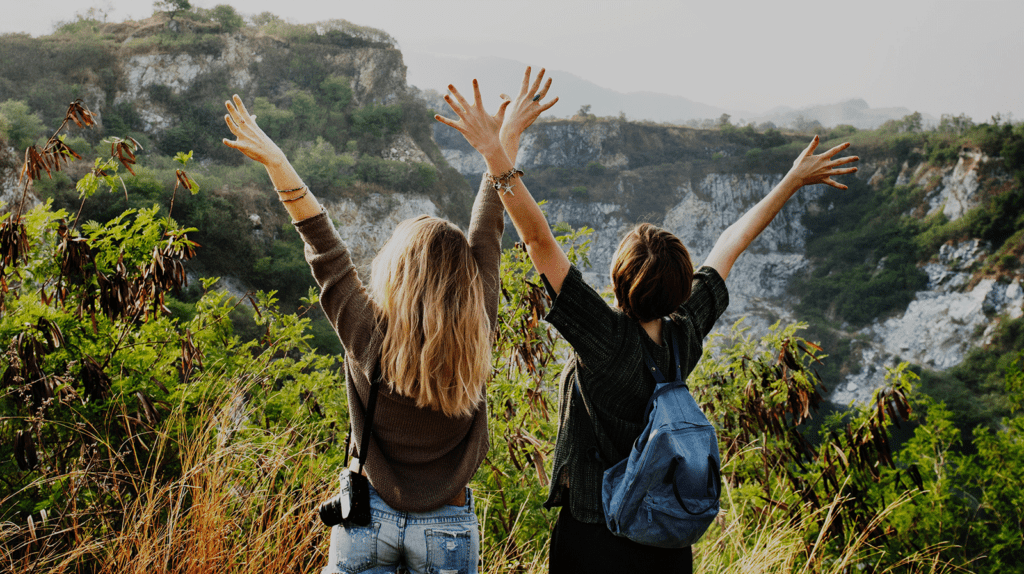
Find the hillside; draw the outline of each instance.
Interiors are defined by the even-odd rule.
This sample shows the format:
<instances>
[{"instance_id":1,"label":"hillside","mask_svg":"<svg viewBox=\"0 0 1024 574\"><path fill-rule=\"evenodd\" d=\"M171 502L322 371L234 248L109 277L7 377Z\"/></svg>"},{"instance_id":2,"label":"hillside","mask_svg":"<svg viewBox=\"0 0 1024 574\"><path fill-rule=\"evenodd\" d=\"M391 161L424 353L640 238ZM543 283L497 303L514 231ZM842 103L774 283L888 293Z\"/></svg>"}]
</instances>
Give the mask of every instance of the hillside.
<instances>
[{"instance_id":1,"label":"hillside","mask_svg":"<svg viewBox=\"0 0 1024 574\"><path fill-rule=\"evenodd\" d=\"M325 561L329 537L316 518L316 505L336 491L348 422L340 343L319 313L301 242L275 199L263 170L223 145L223 100L239 92L322 200L362 271L400 220L423 212L464 224L483 164L457 133L431 120L432 111L447 112L436 94L406 86L403 57L386 33L341 21L296 26L266 12L247 21L226 5L133 22L103 23L80 18L41 38L0 35L0 389L0 570L26 572L217 572L316 571ZM945 116L932 128L916 113L869 130L843 125L821 132L823 149L847 140L862 160L848 192L821 187L803 190L738 261L729 278L730 306L689 383L716 428L722 456L723 511L694 551L698 570L720 572L1020 572L1024 468L1021 351L1024 346L1024 125ZM700 262L724 228L777 184L811 134L721 121L705 129L582 114L566 119L541 119L523 137L519 165L586 279L601 289L617 239L637 221L654 221L680 236ZM509 225L502 262L502 294L487 391L490 451L471 483L480 516L483 563L494 572L546 572L546 545L554 513L543 510L558 420L557 385L567 344L540 320L548 304ZM19 210L21 150L40 147L63 121L65 137L52 162L34 162L28 213Z\"/></svg>"},{"instance_id":2,"label":"hillside","mask_svg":"<svg viewBox=\"0 0 1024 574\"><path fill-rule=\"evenodd\" d=\"M917 116L911 115L874 131L845 126L823 133L822 150L848 139L861 159L858 176L845 178L851 189L844 192L822 186L801 191L738 261L729 280L731 301L721 326L740 320L761 334L775 321L809 321L811 337L823 342L831 356L821 371L837 405L869 401L873 391L884 384L885 369L908 360L924 378L924 387L957 407L965 429L1005 415L1010 405L992 387L1016 355L1023 301L1021 256L1024 250L1024 204L1021 124L966 125L964 118L945 118L941 126L924 131ZM536 196L547 200L551 219L596 229L585 277L598 288L607 285L607 269L619 237L637 221L654 221L682 237L697 262L709 252L717 236L777 183L810 136L723 125L715 131L579 117L540 123L523 139L520 163ZM434 135L447 160L473 182L484 166L459 137L441 125Z\"/></svg>"}]
</instances>

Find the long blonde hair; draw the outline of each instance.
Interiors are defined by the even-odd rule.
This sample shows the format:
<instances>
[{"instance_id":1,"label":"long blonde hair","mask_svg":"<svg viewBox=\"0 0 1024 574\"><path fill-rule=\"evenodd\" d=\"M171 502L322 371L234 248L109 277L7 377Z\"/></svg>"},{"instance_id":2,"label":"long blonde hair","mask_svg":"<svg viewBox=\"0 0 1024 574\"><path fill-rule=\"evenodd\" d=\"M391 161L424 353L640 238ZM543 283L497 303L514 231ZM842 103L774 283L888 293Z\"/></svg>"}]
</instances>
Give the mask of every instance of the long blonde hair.
<instances>
[{"instance_id":1,"label":"long blonde hair","mask_svg":"<svg viewBox=\"0 0 1024 574\"><path fill-rule=\"evenodd\" d=\"M385 328L380 361L383 380L388 381L399 394L414 398L418 407L438 410L451 418L471 415L483 397L485 382L490 373L491 361L490 327L484 304L483 283L478 266L465 236L456 226L442 219L424 215L401 222L372 263L370 286L371 295L377 304L379 322Z\"/></svg>"}]
</instances>

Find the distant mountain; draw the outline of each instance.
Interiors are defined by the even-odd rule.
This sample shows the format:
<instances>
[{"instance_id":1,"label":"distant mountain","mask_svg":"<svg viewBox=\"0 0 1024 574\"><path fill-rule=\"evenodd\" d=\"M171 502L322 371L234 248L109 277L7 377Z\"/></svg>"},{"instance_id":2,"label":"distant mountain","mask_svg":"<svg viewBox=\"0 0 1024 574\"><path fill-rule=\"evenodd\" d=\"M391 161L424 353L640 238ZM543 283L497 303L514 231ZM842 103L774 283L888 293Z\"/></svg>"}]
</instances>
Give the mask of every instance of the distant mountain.
<instances>
[{"instance_id":1,"label":"distant mountain","mask_svg":"<svg viewBox=\"0 0 1024 574\"><path fill-rule=\"evenodd\" d=\"M553 117L572 117L584 105L591 105L590 113L599 116L617 116L623 112L630 120L649 120L657 122L683 123L692 119L719 118L723 112L735 115L744 113L703 104L683 97L649 92L622 93L602 87L565 71L549 70L547 75L555 80L551 96L559 96L559 101L549 114ZM479 80L484 101L488 109L502 91L513 96L518 90L526 64L518 61L493 57L466 58L411 52L402 52L407 69L407 83L423 90L433 90L443 93L450 82L467 96L474 78Z\"/></svg>"},{"instance_id":2,"label":"distant mountain","mask_svg":"<svg viewBox=\"0 0 1024 574\"><path fill-rule=\"evenodd\" d=\"M631 120L683 124L692 120L717 119L724 113L731 115L733 123L770 122L781 127L793 127L802 122L819 121L825 128L847 123L861 129L874 129L890 119L899 119L913 112L905 107L872 108L862 99L852 99L839 103L794 109L787 106L779 106L761 114L748 111L722 108L694 101L684 97L650 92L624 93L600 86L565 71L549 70L547 75L555 79L552 95L559 96L559 102L550 112L550 117L572 117L584 105L591 105L590 113L599 116L617 116L622 112ZM443 94L449 82L453 84L468 96L472 79L479 79L486 107L491 108L501 92L513 95L518 89L526 64L514 60L492 57L470 58L406 51L403 56L407 69L407 83L423 90L433 90ZM926 126L938 121L933 117L924 113L923 118Z\"/></svg>"},{"instance_id":3,"label":"distant mountain","mask_svg":"<svg viewBox=\"0 0 1024 574\"><path fill-rule=\"evenodd\" d=\"M852 125L860 129L874 129L891 119L899 119L913 112L906 107L872 108L864 99L854 98L840 103L807 107L799 109L782 106L774 108L763 115L745 119L756 123L771 122L779 126L789 126L804 122L817 121L827 128L842 124ZM923 123L925 127L936 124L938 120L929 114L922 114Z\"/></svg>"}]
</instances>

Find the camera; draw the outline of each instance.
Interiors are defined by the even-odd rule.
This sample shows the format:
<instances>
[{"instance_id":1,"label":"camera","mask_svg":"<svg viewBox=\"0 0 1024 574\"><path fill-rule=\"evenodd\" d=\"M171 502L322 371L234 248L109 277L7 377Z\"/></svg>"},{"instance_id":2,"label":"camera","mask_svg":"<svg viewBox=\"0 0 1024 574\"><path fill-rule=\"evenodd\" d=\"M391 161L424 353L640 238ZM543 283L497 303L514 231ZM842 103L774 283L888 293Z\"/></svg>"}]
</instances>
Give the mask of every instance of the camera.
<instances>
[{"instance_id":1,"label":"camera","mask_svg":"<svg viewBox=\"0 0 1024 574\"><path fill-rule=\"evenodd\" d=\"M328 526L341 525L346 527L353 526L367 526L371 523L369 484L367 477L346 468L339 474L340 490L339 494L322 503L319 508L319 515L322 522Z\"/></svg>"}]
</instances>

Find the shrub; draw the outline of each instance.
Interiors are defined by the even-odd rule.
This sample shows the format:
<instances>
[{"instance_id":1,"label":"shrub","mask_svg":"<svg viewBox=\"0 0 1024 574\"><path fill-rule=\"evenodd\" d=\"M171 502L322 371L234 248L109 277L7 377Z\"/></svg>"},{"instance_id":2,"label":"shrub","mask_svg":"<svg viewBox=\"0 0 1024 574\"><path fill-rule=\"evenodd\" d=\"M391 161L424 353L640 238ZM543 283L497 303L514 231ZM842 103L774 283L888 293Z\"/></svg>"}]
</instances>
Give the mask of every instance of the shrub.
<instances>
[{"instance_id":1,"label":"shrub","mask_svg":"<svg viewBox=\"0 0 1024 574\"><path fill-rule=\"evenodd\" d=\"M0 126L9 142L17 149L22 152L28 147L34 144L39 137L43 136L45 131L43 122L33 113L24 101L8 100L0 104Z\"/></svg>"},{"instance_id":2,"label":"shrub","mask_svg":"<svg viewBox=\"0 0 1024 574\"><path fill-rule=\"evenodd\" d=\"M356 166L356 161L352 156L345 154L340 155L336 153L334 146L319 136L315 143L299 148L294 155L293 163L296 169L302 176L307 184L320 193L329 194L337 193L340 189L351 185L355 179L353 175L357 174L362 175Z\"/></svg>"},{"instance_id":3,"label":"shrub","mask_svg":"<svg viewBox=\"0 0 1024 574\"><path fill-rule=\"evenodd\" d=\"M370 104L352 111L351 120L354 133L358 135L369 135L375 138L382 138L399 131L402 120L402 111L400 106L392 105Z\"/></svg>"},{"instance_id":4,"label":"shrub","mask_svg":"<svg viewBox=\"0 0 1024 574\"><path fill-rule=\"evenodd\" d=\"M210 17L219 24L222 32L230 33L238 30L244 26L244 19L236 11L232 6L225 4L219 4L210 10Z\"/></svg>"}]
</instances>

